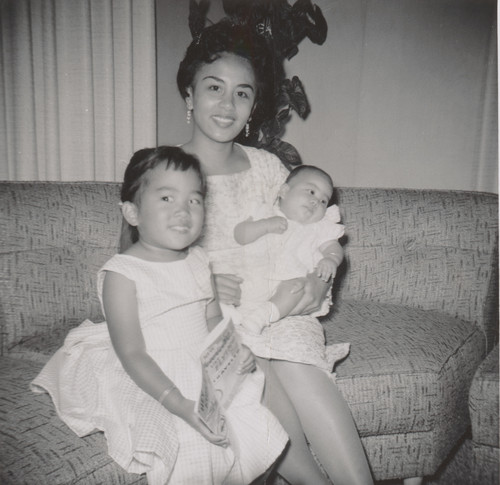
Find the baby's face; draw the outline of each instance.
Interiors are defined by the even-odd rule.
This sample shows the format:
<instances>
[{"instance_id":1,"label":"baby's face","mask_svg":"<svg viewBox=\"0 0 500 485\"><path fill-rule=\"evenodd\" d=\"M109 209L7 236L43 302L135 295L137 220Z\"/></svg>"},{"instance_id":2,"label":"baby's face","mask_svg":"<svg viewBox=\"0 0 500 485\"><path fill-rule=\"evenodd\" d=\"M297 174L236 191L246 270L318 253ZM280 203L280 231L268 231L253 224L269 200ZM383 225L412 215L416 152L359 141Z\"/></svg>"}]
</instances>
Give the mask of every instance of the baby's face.
<instances>
[{"instance_id":1,"label":"baby's face","mask_svg":"<svg viewBox=\"0 0 500 485\"><path fill-rule=\"evenodd\" d=\"M280 208L287 218L305 224L310 224L319 221L324 217L329 201L333 194L333 190L330 183L325 176L319 173L307 170L298 174L288 183L283 186L280 192Z\"/></svg>"}]
</instances>

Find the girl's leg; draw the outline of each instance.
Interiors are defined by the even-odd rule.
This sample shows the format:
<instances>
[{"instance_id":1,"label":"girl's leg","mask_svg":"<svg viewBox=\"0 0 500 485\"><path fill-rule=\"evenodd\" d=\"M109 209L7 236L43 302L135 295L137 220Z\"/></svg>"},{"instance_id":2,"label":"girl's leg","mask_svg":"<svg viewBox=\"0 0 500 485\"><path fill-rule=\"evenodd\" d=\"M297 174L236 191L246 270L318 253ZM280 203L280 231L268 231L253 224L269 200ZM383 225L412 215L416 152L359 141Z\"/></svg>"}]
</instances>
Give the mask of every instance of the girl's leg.
<instances>
[{"instance_id":1,"label":"girl's leg","mask_svg":"<svg viewBox=\"0 0 500 485\"><path fill-rule=\"evenodd\" d=\"M372 485L373 481L366 457L354 422L349 407L335 384L325 372L315 366L284 361L274 360L271 364L291 400L294 407L300 419L303 429L312 448L331 479L335 485Z\"/></svg>"},{"instance_id":2,"label":"girl's leg","mask_svg":"<svg viewBox=\"0 0 500 485\"><path fill-rule=\"evenodd\" d=\"M290 442L285 452L277 462L275 469L280 475L293 485L329 485L330 481L325 477L312 456L307 443L298 417L286 393L274 372L268 360L257 358L259 364L266 376L266 380L264 396L264 403L278 419L290 437Z\"/></svg>"}]
</instances>

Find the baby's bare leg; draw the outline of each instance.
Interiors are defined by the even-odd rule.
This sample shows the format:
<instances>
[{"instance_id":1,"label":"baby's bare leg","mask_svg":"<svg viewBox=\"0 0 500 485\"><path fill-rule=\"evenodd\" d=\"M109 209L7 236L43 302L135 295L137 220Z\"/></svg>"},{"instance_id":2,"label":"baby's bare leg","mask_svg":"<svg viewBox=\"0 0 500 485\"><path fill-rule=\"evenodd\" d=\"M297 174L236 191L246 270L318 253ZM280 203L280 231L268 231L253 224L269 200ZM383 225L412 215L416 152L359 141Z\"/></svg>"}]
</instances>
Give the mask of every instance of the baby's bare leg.
<instances>
[{"instance_id":1,"label":"baby's bare leg","mask_svg":"<svg viewBox=\"0 0 500 485\"><path fill-rule=\"evenodd\" d=\"M276 471L292 485L330 485L330 481L325 477L316 463L309 449L298 417L279 380L272 369L268 360L257 358L258 363L266 375L266 383L263 403L273 412L289 435L290 441L288 448L277 463Z\"/></svg>"},{"instance_id":2,"label":"baby's bare leg","mask_svg":"<svg viewBox=\"0 0 500 485\"><path fill-rule=\"evenodd\" d=\"M315 366L290 362L273 360L271 364L291 400L300 420L308 440L316 455L335 485L372 485L373 481L362 445L348 405L336 386L325 372Z\"/></svg>"}]
</instances>

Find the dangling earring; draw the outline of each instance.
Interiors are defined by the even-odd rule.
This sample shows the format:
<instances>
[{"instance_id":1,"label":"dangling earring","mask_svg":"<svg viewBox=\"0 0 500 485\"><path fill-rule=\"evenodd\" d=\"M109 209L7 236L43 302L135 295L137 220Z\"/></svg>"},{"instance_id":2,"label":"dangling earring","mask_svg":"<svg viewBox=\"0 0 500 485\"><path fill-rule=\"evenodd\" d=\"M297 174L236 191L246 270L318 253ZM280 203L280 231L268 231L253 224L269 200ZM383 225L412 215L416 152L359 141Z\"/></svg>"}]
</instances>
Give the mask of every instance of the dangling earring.
<instances>
[{"instance_id":1,"label":"dangling earring","mask_svg":"<svg viewBox=\"0 0 500 485\"><path fill-rule=\"evenodd\" d=\"M247 138L249 137L250 129L249 122L247 122L245 126L245 137Z\"/></svg>"},{"instance_id":2,"label":"dangling earring","mask_svg":"<svg viewBox=\"0 0 500 485\"><path fill-rule=\"evenodd\" d=\"M189 109L188 107L186 117L187 124L190 124L191 123L192 115L192 109Z\"/></svg>"}]
</instances>

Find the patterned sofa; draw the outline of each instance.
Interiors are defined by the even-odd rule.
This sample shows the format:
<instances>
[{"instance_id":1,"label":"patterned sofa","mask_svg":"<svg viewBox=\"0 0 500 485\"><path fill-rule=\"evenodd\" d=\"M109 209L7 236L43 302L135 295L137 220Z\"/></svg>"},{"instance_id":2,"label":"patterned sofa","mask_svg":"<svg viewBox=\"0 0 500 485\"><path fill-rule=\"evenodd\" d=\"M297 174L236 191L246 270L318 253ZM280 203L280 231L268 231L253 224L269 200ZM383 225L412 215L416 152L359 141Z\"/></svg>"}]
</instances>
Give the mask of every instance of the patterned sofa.
<instances>
[{"instance_id":1,"label":"patterned sofa","mask_svg":"<svg viewBox=\"0 0 500 485\"><path fill-rule=\"evenodd\" d=\"M346 260L334 285L334 309L323 321L328 341L351 342L351 354L336 367L338 385L349 402L377 481L422 476L437 478L471 428L468 395L475 372L498 339L496 304L498 218L497 195L483 193L422 190L339 188L337 196L346 228ZM104 437L98 432L80 440L57 418L48 396L31 394L28 385L52 352L61 344L68 330L87 318L101 322L102 317L95 291L95 274L102 263L117 251L120 223L118 204L119 184L109 183L0 182L0 322L2 355L0 359L0 484L120 484L147 483L144 477L126 474L107 457Z\"/></svg>"}]
</instances>

